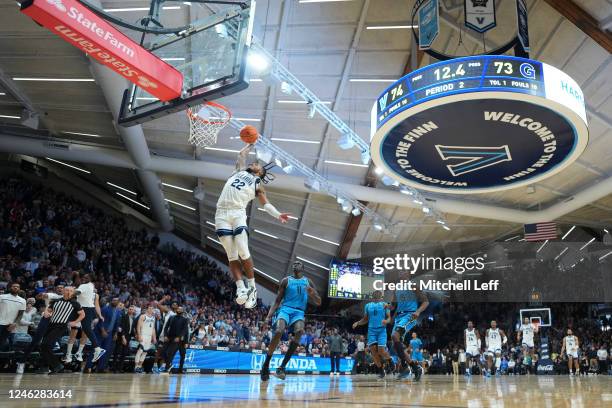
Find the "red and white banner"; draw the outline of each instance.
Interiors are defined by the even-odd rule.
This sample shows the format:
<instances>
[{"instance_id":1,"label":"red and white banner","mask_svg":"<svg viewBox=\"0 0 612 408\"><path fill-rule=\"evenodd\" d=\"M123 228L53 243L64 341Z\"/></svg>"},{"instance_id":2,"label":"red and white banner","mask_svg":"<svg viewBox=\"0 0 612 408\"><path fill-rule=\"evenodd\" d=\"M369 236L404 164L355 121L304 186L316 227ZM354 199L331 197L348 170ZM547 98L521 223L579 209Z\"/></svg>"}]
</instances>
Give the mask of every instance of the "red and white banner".
<instances>
[{"instance_id":1,"label":"red and white banner","mask_svg":"<svg viewBox=\"0 0 612 408\"><path fill-rule=\"evenodd\" d=\"M176 69L130 39L103 19L75 0L31 0L27 2L23 2L21 12L27 15L40 24L82 50L87 54L121 75L161 101L167 101L180 97L183 84L183 75Z\"/></svg>"}]
</instances>

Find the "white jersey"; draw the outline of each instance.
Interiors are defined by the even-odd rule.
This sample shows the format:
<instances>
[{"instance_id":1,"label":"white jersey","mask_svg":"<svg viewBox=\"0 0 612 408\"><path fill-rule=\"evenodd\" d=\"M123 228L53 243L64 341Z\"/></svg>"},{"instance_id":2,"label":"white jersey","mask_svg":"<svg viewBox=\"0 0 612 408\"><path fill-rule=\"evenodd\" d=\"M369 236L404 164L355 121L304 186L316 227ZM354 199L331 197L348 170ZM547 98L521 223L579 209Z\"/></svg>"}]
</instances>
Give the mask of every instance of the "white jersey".
<instances>
[{"instance_id":1,"label":"white jersey","mask_svg":"<svg viewBox=\"0 0 612 408\"><path fill-rule=\"evenodd\" d=\"M565 348L568 354L570 353L574 353L577 351L578 347L578 342L576 336L572 335L571 336L567 336L564 338L565 344Z\"/></svg>"},{"instance_id":2,"label":"white jersey","mask_svg":"<svg viewBox=\"0 0 612 408\"><path fill-rule=\"evenodd\" d=\"M155 324L155 320L156 320L155 316L150 316L144 315L145 317L142 323L141 330L141 335L143 339L146 339L150 341L150 337L151 337L154 331Z\"/></svg>"},{"instance_id":3,"label":"white jersey","mask_svg":"<svg viewBox=\"0 0 612 408\"><path fill-rule=\"evenodd\" d=\"M478 340L475 329L469 330L470 329L465 329L465 337L466 347L478 347Z\"/></svg>"},{"instance_id":4,"label":"white jersey","mask_svg":"<svg viewBox=\"0 0 612 408\"><path fill-rule=\"evenodd\" d=\"M95 287L92 281L81 285L76 289L81 292L77 297L77 301L82 307L87 308L93 308L95 305Z\"/></svg>"},{"instance_id":5,"label":"white jersey","mask_svg":"<svg viewBox=\"0 0 612 408\"><path fill-rule=\"evenodd\" d=\"M520 329L522 333L522 343L527 345L531 347L533 347L535 329L533 324L530 323L525 325L525 324L521 325Z\"/></svg>"},{"instance_id":6,"label":"white jersey","mask_svg":"<svg viewBox=\"0 0 612 408\"><path fill-rule=\"evenodd\" d=\"M499 332L499 328L494 328L496 329L489 328L487 332L487 338L488 350L490 351L494 351L501 350L502 341L501 340L501 336Z\"/></svg>"},{"instance_id":7,"label":"white jersey","mask_svg":"<svg viewBox=\"0 0 612 408\"><path fill-rule=\"evenodd\" d=\"M244 170L242 170L233 174L226 182L218 200L217 205L217 209L232 210L245 210L250 201L256 197L256 189L261 181L260 178Z\"/></svg>"},{"instance_id":8,"label":"white jersey","mask_svg":"<svg viewBox=\"0 0 612 408\"><path fill-rule=\"evenodd\" d=\"M475 356L480 354L480 350L478 338L475 329L470 330L465 328L464 335L465 335L466 353L471 356Z\"/></svg>"}]
</instances>

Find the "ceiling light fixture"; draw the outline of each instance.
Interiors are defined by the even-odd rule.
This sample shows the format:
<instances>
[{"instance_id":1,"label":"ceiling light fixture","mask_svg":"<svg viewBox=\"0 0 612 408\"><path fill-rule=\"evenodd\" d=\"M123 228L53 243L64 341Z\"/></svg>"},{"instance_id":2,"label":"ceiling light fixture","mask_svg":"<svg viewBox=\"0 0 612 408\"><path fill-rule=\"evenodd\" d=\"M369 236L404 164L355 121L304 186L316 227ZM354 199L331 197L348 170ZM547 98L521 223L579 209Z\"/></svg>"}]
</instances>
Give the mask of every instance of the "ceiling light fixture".
<instances>
[{"instance_id":1,"label":"ceiling light fixture","mask_svg":"<svg viewBox=\"0 0 612 408\"><path fill-rule=\"evenodd\" d=\"M379 26L367 26L366 29L369 30L381 30L400 29L406 29L417 28L417 26L409 25L383 25Z\"/></svg>"},{"instance_id":2,"label":"ceiling light fixture","mask_svg":"<svg viewBox=\"0 0 612 408\"><path fill-rule=\"evenodd\" d=\"M135 192L120 186L110 182L107 182L105 183L113 187L124 191L128 193L133 195L137 195L137 193Z\"/></svg>"},{"instance_id":3,"label":"ceiling light fixture","mask_svg":"<svg viewBox=\"0 0 612 408\"><path fill-rule=\"evenodd\" d=\"M102 137L101 135L97 134L84 133L80 132L62 131L61 133L74 135L90 137Z\"/></svg>"},{"instance_id":4,"label":"ceiling light fixture","mask_svg":"<svg viewBox=\"0 0 612 408\"><path fill-rule=\"evenodd\" d=\"M279 239L278 237L272 234L256 229L254 229L254 233L255 232L262 235L275 239Z\"/></svg>"},{"instance_id":5,"label":"ceiling light fixture","mask_svg":"<svg viewBox=\"0 0 612 408\"><path fill-rule=\"evenodd\" d=\"M151 208L133 199L118 192L116 192L116 194L127 200L144 208L148 210Z\"/></svg>"},{"instance_id":6,"label":"ceiling light fixture","mask_svg":"<svg viewBox=\"0 0 612 408\"><path fill-rule=\"evenodd\" d=\"M256 272L266 277L275 282L280 282L279 279L276 278L262 271L257 268L253 268Z\"/></svg>"},{"instance_id":7,"label":"ceiling light fixture","mask_svg":"<svg viewBox=\"0 0 612 408\"><path fill-rule=\"evenodd\" d=\"M58 160L53 159L48 157L45 157L45 159L62 165L79 171L83 172L87 174L91 174L91 172L87 170L71 165L67 163L62 162Z\"/></svg>"},{"instance_id":8,"label":"ceiling light fixture","mask_svg":"<svg viewBox=\"0 0 612 408\"><path fill-rule=\"evenodd\" d=\"M191 189L186 188L182 187L167 183L162 182L161 184L164 186L187 192L193 193L193 190Z\"/></svg>"},{"instance_id":9,"label":"ceiling light fixture","mask_svg":"<svg viewBox=\"0 0 612 408\"><path fill-rule=\"evenodd\" d=\"M329 160L325 160L325 163L330 164L340 165L345 166L349 166L366 168L370 166L367 165L358 163L353 163L338 161Z\"/></svg>"},{"instance_id":10,"label":"ceiling light fixture","mask_svg":"<svg viewBox=\"0 0 612 408\"><path fill-rule=\"evenodd\" d=\"M329 240L312 235L307 233L303 233L303 236L327 243L337 246L341 245L340 244Z\"/></svg>"},{"instance_id":11,"label":"ceiling light fixture","mask_svg":"<svg viewBox=\"0 0 612 408\"><path fill-rule=\"evenodd\" d=\"M94 78L50 78L30 77L14 77L13 80L16 81L32 81L53 82L95 82Z\"/></svg>"},{"instance_id":12,"label":"ceiling light fixture","mask_svg":"<svg viewBox=\"0 0 612 408\"><path fill-rule=\"evenodd\" d=\"M329 270L329 268L321 265L319 264L304 258L297 256L296 258L302 261L318 267L325 270Z\"/></svg>"},{"instance_id":13,"label":"ceiling light fixture","mask_svg":"<svg viewBox=\"0 0 612 408\"><path fill-rule=\"evenodd\" d=\"M314 144L320 144L320 141L306 140L301 139L297 139L277 138L273 137L269 140L275 141L288 142L295 143Z\"/></svg>"},{"instance_id":14,"label":"ceiling light fixture","mask_svg":"<svg viewBox=\"0 0 612 408\"><path fill-rule=\"evenodd\" d=\"M193 211L196 211L196 209L187 205L174 201L169 199L165 199L165 201L179 206Z\"/></svg>"}]
</instances>

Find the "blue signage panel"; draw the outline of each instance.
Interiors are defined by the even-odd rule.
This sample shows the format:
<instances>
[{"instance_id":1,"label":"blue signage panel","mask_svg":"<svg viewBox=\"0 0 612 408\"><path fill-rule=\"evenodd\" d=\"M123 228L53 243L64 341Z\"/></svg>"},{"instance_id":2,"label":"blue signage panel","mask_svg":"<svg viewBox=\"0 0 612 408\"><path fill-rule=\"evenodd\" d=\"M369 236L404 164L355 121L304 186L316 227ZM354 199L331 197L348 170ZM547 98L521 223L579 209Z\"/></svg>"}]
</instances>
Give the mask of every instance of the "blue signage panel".
<instances>
[{"instance_id":1,"label":"blue signage panel","mask_svg":"<svg viewBox=\"0 0 612 408\"><path fill-rule=\"evenodd\" d=\"M430 0L421 7L418 12L419 34L419 49L429 49L439 32L439 11L438 0Z\"/></svg>"},{"instance_id":2,"label":"blue signage panel","mask_svg":"<svg viewBox=\"0 0 612 408\"><path fill-rule=\"evenodd\" d=\"M242 372L247 373L261 370L266 357L264 353L244 351L230 351L214 349L188 348L186 354L184 368L188 370L205 370L235 372ZM308 372L328 372L332 369L329 358L322 357L293 355L286 367L287 372L295 372L299 371ZM354 360L347 358L342 358L340 362L340 371L349 372L353 369ZM270 364L272 370L276 369L281 363L284 357L282 354L274 354ZM178 352L173 361L173 366L177 368L180 362Z\"/></svg>"}]
</instances>

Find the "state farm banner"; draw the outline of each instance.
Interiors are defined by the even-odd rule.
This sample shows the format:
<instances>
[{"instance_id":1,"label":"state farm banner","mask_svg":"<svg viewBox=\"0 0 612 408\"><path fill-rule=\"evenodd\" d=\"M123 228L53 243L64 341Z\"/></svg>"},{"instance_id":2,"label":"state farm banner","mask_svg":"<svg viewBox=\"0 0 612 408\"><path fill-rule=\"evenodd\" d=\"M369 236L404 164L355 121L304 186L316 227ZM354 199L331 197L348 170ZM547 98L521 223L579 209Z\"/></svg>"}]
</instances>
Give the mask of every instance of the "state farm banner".
<instances>
[{"instance_id":1,"label":"state farm banner","mask_svg":"<svg viewBox=\"0 0 612 408\"><path fill-rule=\"evenodd\" d=\"M90 56L162 101L169 101L180 96L183 84L183 75L176 69L130 39L106 21L75 0L28 0L21 3L21 12L29 16L38 23L80 49Z\"/></svg>"}]
</instances>

